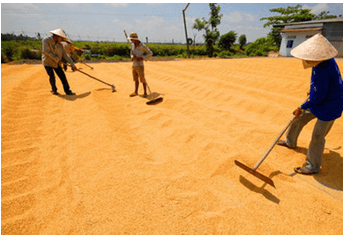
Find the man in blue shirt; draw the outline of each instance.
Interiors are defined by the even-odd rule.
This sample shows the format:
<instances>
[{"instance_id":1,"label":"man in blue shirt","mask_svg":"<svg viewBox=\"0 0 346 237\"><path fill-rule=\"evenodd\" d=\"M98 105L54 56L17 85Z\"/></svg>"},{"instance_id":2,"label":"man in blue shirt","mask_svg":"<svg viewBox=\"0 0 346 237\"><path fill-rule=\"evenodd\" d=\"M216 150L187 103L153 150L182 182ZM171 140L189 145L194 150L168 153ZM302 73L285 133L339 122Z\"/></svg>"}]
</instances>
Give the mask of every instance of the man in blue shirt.
<instances>
[{"instance_id":1,"label":"man in blue shirt","mask_svg":"<svg viewBox=\"0 0 346 237\"><path fill-rule=\"evenodd\" d=\"M330 130L336 118L341 117L343 109L343 81L337 64L333 58L339 53L330 43L327 39L320 34L317 34L299 45L291 51L291 55L297 58L302 59L304 68L308 68L312 67L311 84L310 89L309 100L296 109L293 113L296 117L289 129L286 135L286 141L280 140L277 144L291 148L295 148L297 144L297 140L300 133L304 126L313 119L317 119L313 132L306 159L306 165L294 168L295 172L302 174L311 174L318 173L321 165L325 142L325 137Z\"/></svg>"}]
</instances>

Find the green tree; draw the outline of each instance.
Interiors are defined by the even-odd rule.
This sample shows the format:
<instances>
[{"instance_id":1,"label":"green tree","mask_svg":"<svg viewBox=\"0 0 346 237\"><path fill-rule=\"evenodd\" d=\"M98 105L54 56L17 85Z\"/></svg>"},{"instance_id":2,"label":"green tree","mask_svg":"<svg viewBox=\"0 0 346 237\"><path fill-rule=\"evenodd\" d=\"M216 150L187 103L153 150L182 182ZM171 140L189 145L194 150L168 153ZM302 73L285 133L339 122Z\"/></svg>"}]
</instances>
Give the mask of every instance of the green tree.
<instances>
[{"instance_id":1,"label":"green tree","mask_svg":"<svg viewBox=\"0 0 346 237\"><path fill-rule=\"evenodd\" d=\"M247 41L246 35L245 34L241 34L243 35L240 35L239 40L240 48L242 49L245 45Z\"/></svg>"},{"instance_id":2,"label":"green tree","mask_svg":"<svg viewBox=\"0 0 346 237\"><path fill-rule=\"evenodd\" d=\"M203 35L204 37L209 57L213 57L213 47L218 39L220 35L219 31L218 31L217 27L221 22L222 14L220 14L221 7L214 3L209 3L209 7L211 11L210 13L210 17L208 21L203 17L201 20L199 18L195 19L195 22L193 26L193 29L197 29L198 31L205 30L205 34Z\"/></svg>"},{"instance_id":3,"label":"green tree","mask_svg":"<svg viewBox=\"0 0 346 237\"><path fill-rule=\"evenodd\" d=\"M324 11L318 14L314 17L315 20L319 20L326 19L337 18L337 15L328 15L329 13L329 11Z\"/></svg>"},{"instance_id":4,"label":"green tree","mask_svg":"<svg viewBox=\"0 0 346 237\"><path fill-rule=\"evenodd\" d=\"M234 43L236 41L237 35L238 34L233 31L229 31L229 32L221 36L219 41L218 44L219 48L223 50L231 51L231 47Z\"/></svg>"},{"instance_id":5,"label":"green tree","mask_svg":"<svg viewBox=\"0 0 346 237\"><path fill-rule=\"evenodd\" d=\"M280 31L284 29L284 24L296 22L309 21L317 19L323 19L336 18L336 15L328 15L329 12L322 12L317 15L311 13L311 9L303 9L301 4L294 6L290 6L286 8L278 8L270 9L270 12L276 12L280 14L279 16L264 17L259 20L268 20L268 22L264 24L264 27L272 26L271 30L268 34L268 38L272 39L276 46L280 47L281 40Z\"/></svg>"},{"instance_id":6,"label":"green tree","mask_svg":"<svg viewBox=\"0 0 346 237\"><path fill-rule=\"evenodd\" d=\"M315 15L311 13L311 9L304 9L303 10L302 5L299 4L295 6L290 6L286 8L278 8L270 9L270 12L276 12L280 14L279 16L265 17L264 17L259 20L268 20L268 22L264 24L264 27L272 26L276 25L276 27L273 27L270 32L269 31L268 37L273 39L275 44L279 47L281 42L281 40L280 31L284 28L284 24L288 23L305 21L309 21L313 19L314 19Z\"/></svg>"}]
</instances>

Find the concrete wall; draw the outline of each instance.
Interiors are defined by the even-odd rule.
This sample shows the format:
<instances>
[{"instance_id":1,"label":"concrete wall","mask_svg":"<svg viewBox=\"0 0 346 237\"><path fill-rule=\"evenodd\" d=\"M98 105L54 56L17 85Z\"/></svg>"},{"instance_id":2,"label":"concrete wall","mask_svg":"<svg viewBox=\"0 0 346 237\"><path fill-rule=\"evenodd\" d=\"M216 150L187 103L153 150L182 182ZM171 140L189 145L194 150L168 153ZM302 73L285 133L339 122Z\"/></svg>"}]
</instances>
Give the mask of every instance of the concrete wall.
<instances>
[{"instance_id":1,"label":"concrete wall","mask_svg":"<svg viewBox=\"0 0 346 237\"><path fill-rule=\"evenodd\" d=\"M335 41L342 40L343 38L343 23L341 22L332 22L330 23L325 23L323 27L322 34L324 36L330 41Z\"/></svg>"},{"instance_id":2,"label":"concrete wall","mask_svg":"<svg viewBox=\"0 0 346 237\"><path fill-rule=\"evenodd\" d=\"M306 36L314 35L318 33L322 33L323 36L325 36L338 51L339 53L336 57L343 57L343 22L327 22L323 24L323 27L322 31L288 32L282 32L282 39L280 49L280 54L283 56L291 56L290 51L301 43L308 39ZM292 48L287 48L288 41L293 40ZM298 25L294 27L290 26L284 29L299 29Z\"/></svg>"},{"instance_id":3,"label":"concrete wall","mask_svg":"<svg viewBox=\"0 0 346 237\"><path fill-rule=\"evenodd\" d=\"M341 41L334 41L330 40L330 43L337 49L338 53L339 54L335 57L339 57L342 58L343 56L343 43L342 39Z\"/></svg>"},{"instance_id":4,"label":"concrete wall","mask_svg":"<svg viewBox=\"0 0 346 237\"><path fill-rule=\"evenodd\" d=\"M290 53L291 50L296 47L300 44L308 39L307 36L312 36L318 33L320 33L320 31L309 31L305 32L286 32L282 34L282 39L280 49L280 54L283 56L292 56ZM292 40L293 42L292 46L291 48L287 48L288 41L289 41ZM295 39L290 37L294 37L295 35Z\"/></svg>"}]
</instances>

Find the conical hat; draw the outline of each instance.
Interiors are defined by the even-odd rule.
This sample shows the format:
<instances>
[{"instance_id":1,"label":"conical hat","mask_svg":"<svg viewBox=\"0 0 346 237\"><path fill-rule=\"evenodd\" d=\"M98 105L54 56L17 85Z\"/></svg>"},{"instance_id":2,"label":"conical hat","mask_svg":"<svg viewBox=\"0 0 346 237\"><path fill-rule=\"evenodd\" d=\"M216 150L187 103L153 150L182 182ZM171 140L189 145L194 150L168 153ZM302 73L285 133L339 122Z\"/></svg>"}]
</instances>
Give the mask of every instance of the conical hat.
<instances>
[{"instance_id":1,"label":"conical hat","mask_svg":"<svg viewBox=\"0 0 346 237\"><path fill-rule=\"evenodd\" d=\"M337 56L338 52L332 45L322 34L318 33L291 50L291 55L297 58L310 61L322 61L330 59L336 56Z\"/></svg>"},{"instance_id":2,"label":"conical hat","mask_svg":"<svg viewBox=\"0 0 346 237\"><path fill-rule=\"evenodd\" d=\"M62 37L64 41L66 41L70 43L72 43L72 41L65 35L64 31L60 29L55 29L57 30L51 31L49 32L51 33L58 36Z\"/></svg>"}]
</instances>

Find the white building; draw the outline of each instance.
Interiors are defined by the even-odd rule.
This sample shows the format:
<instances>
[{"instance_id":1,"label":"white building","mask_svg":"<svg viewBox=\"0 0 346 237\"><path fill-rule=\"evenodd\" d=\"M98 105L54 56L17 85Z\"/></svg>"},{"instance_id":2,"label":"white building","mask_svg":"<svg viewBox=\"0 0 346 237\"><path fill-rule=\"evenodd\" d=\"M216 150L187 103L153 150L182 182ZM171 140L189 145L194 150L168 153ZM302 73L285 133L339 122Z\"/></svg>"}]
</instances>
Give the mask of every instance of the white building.
<instances>
[{"instance_id":1,"label":"white building","mask_svg":"<svg viewBox=\"0 0 346 237\"><path fill-rule=\"evenodd\" d=\"M314 21L310 21L291 23L285 24L284 28L281 32L282 39L280 49L280 55L285 56L291 56L290 51L304 41L316 34L320 33L329 40L332 45L337 49L339 53L336 57L343 57L343 18L336 18L334 19L320 20Z\"/></svg>"}]
</instances>

